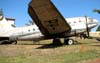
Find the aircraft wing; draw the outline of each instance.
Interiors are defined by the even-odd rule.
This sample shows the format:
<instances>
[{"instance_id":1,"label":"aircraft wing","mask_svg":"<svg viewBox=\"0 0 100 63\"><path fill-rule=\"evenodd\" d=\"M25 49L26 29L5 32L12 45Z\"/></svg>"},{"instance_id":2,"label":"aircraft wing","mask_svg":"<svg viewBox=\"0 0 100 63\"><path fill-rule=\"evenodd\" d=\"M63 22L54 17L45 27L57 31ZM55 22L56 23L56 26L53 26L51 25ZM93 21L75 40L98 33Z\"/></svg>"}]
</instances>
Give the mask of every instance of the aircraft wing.
<instances>
[{"instance_id":1,"label":"aircraft wing","mask_svg":"<svg viewBox=\"0 0 100 63\"><path fill-rule=\"evenodd\" d=\"M53 35L53 36L65 33L65 32L69 32L71 28L70 27L69 25L60 13L50 0L33 0L29 3L29 7L28 10L29 14L39 28L42 33L42 34L47 35L51 35L49 36Z\"/></svg>"}]
</instances>

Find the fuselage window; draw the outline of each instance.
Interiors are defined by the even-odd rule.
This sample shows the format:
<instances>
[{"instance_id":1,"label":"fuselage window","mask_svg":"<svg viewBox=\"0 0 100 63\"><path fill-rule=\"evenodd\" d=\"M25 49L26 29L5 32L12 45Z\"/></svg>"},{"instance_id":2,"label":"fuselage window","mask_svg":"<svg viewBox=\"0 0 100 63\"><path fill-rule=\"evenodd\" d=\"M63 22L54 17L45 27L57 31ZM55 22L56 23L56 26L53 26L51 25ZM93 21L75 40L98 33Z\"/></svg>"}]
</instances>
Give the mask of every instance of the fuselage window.
<instances>
[{"instance_id":1,"label":"fuselage window","mask_svg":"<svg viewBox=\"0 0 100 63\"><path fill-rule=\"evenodd\" d=\"M27 31L30 32L30 29Z\"/></svg>"},{"instance_id":2,"label":"fuselage window","mask_svg":"<svg viewBox=\"0 0 100 63\"><path fill-rule=\"evenodd\" d=\"M79 20L79 24L81 21L82 20Z\"/></svg>"},{"instance_id":3,"label":"fuselage window","mask_svg":"<svg viewBox=\"0 0 100 63\"><path fill-rule=\"evenodd\" d=\"M73 22L76 23L76 21Z\"/></svg>"},{"instance_id":4,"label":"fuselage window","mask_svg":"<svg viewBox=\"0 0 100 63\"><path fill-rule=\"evenodd\" d=\"M35 31L34 27L33 30L34 31Z\"/></svg>"}]
</instances>

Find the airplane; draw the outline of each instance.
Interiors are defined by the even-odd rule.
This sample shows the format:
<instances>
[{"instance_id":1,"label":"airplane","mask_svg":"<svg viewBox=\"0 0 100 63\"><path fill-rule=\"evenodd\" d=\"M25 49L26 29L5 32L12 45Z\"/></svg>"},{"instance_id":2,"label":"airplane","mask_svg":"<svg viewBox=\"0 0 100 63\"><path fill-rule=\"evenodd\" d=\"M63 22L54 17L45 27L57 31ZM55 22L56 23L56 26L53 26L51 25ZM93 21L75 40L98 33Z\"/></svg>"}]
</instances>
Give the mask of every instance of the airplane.
<instances>
[{"instance_id":1,"label":"airplane","mask_svg":"<svg viewBox=\"0 0 100 63\"><path fill-rule=\"evenodd\" d=\"M74 24L70 23L70 22L68 23L60 13L53 3L52 2L51 0L31 0L31 1L28 6L28 12L30 16L35 23L39 28L39 29L41 32L46 38L53 39L53 44L61 44L59 37L60 38L67 38L65 39L64 40L65 44L72 44L73 42L73 40L71 40L68 38L74 35L82 33L83 30L85 32L86 31L89 38L89 32L90 28L92 28L97 25L98 21L97 20L92 18L88 18L85 16L86 17L82 19L81 17L81 19L71 20ZM83 21L86 23L84 24L85 23L82 24L78 23L78 21L81 21L79 22ZM78 20L77 22L73 22L77 20ZM87 22L90 21L89 23ZM75 24L76 23L78 24ZM90 25L91 24L93 25Z\"/></svg>"},{"instance_id":2,"label":"airplane","mask_svg":"<svg viewBox=\"0 0 100 63\"><path fill-rule=\"evenodd\" d=\"M18 39L19 40L28 41L26 40L30 41L28 40L33 41L37 41L49 39L53 39L42 34L37 25L36 24L28 26L18 27L13 27L12 24L14 25L14 23L12 20L11 22L7 20L7 18L1 15L0 18L0 43L2 43L6 41L6 42L11 43L15 43L16 45ZM85 32L86 32L86 17L76 17L72 18L66 18L66 22L68 22L69 26L70 24L71 30L68 35L71 37L72 36L76 36L74 35L79 34ZM97 26L98 22L97 20L93 18L87 17L87 22L89 30L90 29L95 28L93 27ZM68 42L67 40L67 44L69 44L69 45L73 44L73 40L71 39L70 38Z\"/></svg>"},{"instance_id":3,"label":"airplane","mask_svg":"<svg viewBox=\"0 0 100 63\"><path fill-rule=\"evenodd\" d=\"M70 37L75 36L78 34L79 34L83 33L87 31L86 28L86 22L85 17L75 17L73 18L66 18L66 20L70 26L71 28L70 34L69 32L68 36ZM35 25L31 25L30 30L31 32L32 29L35 30L32 34L24 36L18 37L18 40L29 40L38 41L43 40L50 39L52 38L49 38L43 35L36 25L34 24ZM88 20L87 21L88 28L91 29L97 26L98 25L98 21L97 20L93 18L87 17ZM68 38L67 37L68 43L66 44L70 44L68 45L73 44L73 40ZM91 22L91 20L92 20L92 21ZM32 28L33 27L35 28ZM66 38L65 39L66 41Z\"/></svg>"},{"instance_id":4,"label":"airplane","mask_svg":"<svg viewBox=\"0 0 100 63\"><path fill-rule=\"evenodd\" d=\"M1 23L0 26L1 27L0 34L0 39L1 41L6 40L10 42L10 43L15 42L15 44L17 40L23 40L21 39L28 40L26 39L30 40L28 39L32 40L30 39L34 40L38 40L53 39L53 44L61 44L60 39L60 38L64 38L64 42L65 44L69 44L69 45L73 44L74 41L71 39L69 39L69 37L74 36L81 33L86 32L87 32L89 36L89 30L95 27L96 25L97 27L98 22L97 20L89 17L79 17L67 19L65 20L58 10L57 9L50 0L32 0L29 4L28 8L28 12L31 18L32 18L36 25L34 25L22 27L16 28L18 27L12 27L10 23L9 25L5 18L2 18L1 21L4 20L4 23Z\"/></svg>"}]
</instances>

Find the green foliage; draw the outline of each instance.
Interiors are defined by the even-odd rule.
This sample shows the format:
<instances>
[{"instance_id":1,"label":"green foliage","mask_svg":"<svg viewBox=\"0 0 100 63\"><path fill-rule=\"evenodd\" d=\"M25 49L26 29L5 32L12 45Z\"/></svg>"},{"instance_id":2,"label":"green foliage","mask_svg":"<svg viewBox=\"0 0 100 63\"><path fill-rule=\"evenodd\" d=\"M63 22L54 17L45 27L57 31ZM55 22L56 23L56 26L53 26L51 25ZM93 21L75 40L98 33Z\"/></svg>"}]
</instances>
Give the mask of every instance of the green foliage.
<instances>
[{"instance_id":1,"label":"green foliage","mask_svg":"<svg viewBox=\"0 0 100 63\"><path fill-rule=\"evenodd\" d=\"M100 14L100 9L94 9L93 12L98 12L96 13Z\"/></svg>"},{"instance_id":2,"label":"green foliage","mask_svg":"<svg viewBox=\"0 0 100 63\"><path fill-rule=\"evenodd\" d=\"M100 31L100 25L99 25L96 31Z\"/></svg>"},{"instance_id":3,"label":"green foliage","mask_svg":"<svg viewBox=\"0 0 100 63\"><path fill-rule=\"evenodd\" d=\"M74 63L82 60L86 60L90 59L99 58L99 54L95 52L97 51L95 50L91 51L83 52L79 52L75 53L76 52L66 54L56 55L57 54L53 55L55 54L49 55L45 55L39 56L33 55L35 56L24 56L26 55L22 56L11 57L7 56L9 57L0 57L0 63Z\"/></svg>"},{"instance_id":4,"label":"green foliage","mask_svg":"<svg viewBox=\"0 0 100 63\"><path fill-rule=\"evenodd\" d=\"M0 16L3 16L3 12L1 8L0 11Z\"/></svg>"},{"instance_id":5,"label":"green foliage","mask_svg":"<svg viewBox=\"0 0 100 63\"><path fill-rule=\"evenodd\" d=\"M25 25L30 26L30 25L34 25L34 21L30 20L27 22L30 22L25 24Z\"/></svg>"}]
</instances>

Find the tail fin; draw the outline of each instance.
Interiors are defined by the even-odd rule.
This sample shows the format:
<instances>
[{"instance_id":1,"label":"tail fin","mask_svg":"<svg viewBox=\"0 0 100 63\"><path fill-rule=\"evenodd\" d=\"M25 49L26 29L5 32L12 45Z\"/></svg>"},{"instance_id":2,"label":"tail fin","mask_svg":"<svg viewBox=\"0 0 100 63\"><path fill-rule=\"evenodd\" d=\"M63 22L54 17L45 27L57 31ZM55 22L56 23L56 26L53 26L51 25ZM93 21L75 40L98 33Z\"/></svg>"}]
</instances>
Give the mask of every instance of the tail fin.
<instances>
[{"instance_id":1,"label":"tail fin","mask_svg":"<svg viewBox=\"0 0 100 63\"><path fill-rule=\"evenodd\" d=\"M14 28L15 26L15 19L10 18L6 18L2 16L1 15L0 22L0 27L3 28Z\"/></svg>"}]
</instances>

